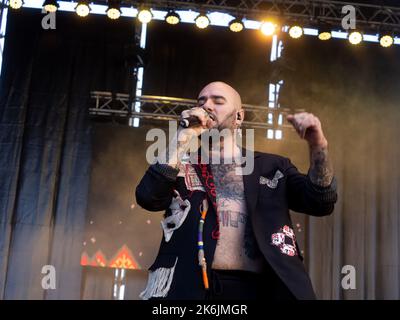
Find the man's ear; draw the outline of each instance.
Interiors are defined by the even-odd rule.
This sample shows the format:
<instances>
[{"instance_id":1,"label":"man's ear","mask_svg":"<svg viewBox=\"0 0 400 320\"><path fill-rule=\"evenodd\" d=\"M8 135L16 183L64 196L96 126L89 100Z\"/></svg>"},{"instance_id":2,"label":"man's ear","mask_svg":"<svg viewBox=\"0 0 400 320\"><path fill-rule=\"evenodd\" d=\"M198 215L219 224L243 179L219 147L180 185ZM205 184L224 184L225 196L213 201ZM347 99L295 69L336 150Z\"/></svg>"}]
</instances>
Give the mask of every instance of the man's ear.
<instances>
[{"instance_id":1,"label":"man's ear","mask_svg":"<svg viewBox=\"0 0 400 320\"><path fill-rule=\"evenodd\" d=\"M241 109L238 111L237 110L236 117L236 122L239 127L242 123L244 119L244 110L243 108Z\"/></svg>"}]
</instances>

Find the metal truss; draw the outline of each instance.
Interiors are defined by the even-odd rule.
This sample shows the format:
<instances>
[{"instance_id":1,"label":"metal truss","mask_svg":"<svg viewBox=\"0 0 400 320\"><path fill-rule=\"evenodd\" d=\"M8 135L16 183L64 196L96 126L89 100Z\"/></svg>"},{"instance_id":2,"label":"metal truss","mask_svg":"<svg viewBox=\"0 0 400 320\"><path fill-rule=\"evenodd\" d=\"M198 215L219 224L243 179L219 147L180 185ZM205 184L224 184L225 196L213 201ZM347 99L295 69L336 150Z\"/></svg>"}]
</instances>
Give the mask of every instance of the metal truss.
<instances>
[{"instance_id":1,"label":"metal truss","mask_svg":"<svg viewBox=\"0 0 400 320\"><path fill-rule=\"evenodd\" d=\"M124 0L121 4L137 6L145 2L154 9L187 9L197 11L215 11L227 13L237 17L244 17L259 20L266 17L276 17L284 21L296 21L304 26L322 23L326 23L341 29L341 21L343 17L342 8L347 5L351 5L355 8L357 20L357 27L361 29L395 31L400 30L400 8L387 6L362 3L322 0L197 0L188 0L174 1L168 0L132 1Z\"/></svg>"},{"instance_id":2,"label":"metal truss","mask_svg":"<svg viewBox=\"0 0 400 320\"><path fill-rule=\"evenodd\" d=\"M141 106L141 112L133 112L134 108L130 108L128 103L129 95L119 93L113 94L110 92L92 91L91 94L91 104L89 110L90 116L113 116L129 118L134 117L146 119L166 121L171 120L177 120L181 112L196 105L196 100L168 97L143 95L136 98L134 102L139 102ZM289 123L278 124L278 118L280 114L283 117L292 110L284 108L270 108L266 106L260 106L243 104L246 119L243 123L243 127L258 129L277 129L292 128ZM268 123L268 114L272 114L273 123Z\"/></svg>"}]
</instances>

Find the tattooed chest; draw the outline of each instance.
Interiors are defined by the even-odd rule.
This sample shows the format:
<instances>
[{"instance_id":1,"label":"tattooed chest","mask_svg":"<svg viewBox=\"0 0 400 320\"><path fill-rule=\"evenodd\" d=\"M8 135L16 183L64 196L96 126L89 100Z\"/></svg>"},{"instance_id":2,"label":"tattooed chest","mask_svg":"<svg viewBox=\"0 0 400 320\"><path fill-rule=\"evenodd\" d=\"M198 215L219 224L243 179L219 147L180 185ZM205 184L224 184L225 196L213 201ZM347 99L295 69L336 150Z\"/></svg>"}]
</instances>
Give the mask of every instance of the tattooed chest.
<instances>
[{"instance_id":1,"label":"tattooed chest","mask_svg":"<svg viewBox=\"0 0 400 320\"><path fill-rule=\"evenodd\" d=\"M217 165L212 165L211 168L213 174L217 192L217 197L221 199L238 200L242 200L244 196L243 176L241 174L237 174L236 170L237 166L236 164L221 164Z\"/></svg>"}]
</instances>

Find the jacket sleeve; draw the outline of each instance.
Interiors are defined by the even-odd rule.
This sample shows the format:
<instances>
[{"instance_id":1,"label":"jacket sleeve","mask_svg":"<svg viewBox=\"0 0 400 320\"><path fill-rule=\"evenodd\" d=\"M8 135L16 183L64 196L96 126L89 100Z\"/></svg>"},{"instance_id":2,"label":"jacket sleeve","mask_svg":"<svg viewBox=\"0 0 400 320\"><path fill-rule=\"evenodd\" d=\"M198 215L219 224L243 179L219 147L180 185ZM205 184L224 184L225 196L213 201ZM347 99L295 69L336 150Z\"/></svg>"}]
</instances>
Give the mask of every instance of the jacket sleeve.
<instances>
[{"instance_id":1,"label":"jacket sleeve","mask_svg":"<svg viewBox=\"0 0 400 320\"><path fill-rule=\"evenodd\" d=\"M331 214L334 209L334 205L337 200L337 194L336 190L337 186L336 178L334 176L330 186L322 187L311 182L309 176L301 173L297 169L291 162L289 159L285 158L286 164L285 162L287 180L289 208L294 211L314 216L323 216Z\"/></svg>"},{"instance_id":2,"label":"jacket sleeve","mask_svg":"<svg viewBox=\"0 0 400 320\"><path fill-rule=\"evenodd\" d=\"M159 211L166 210L170 205L173 196L173 192L176 182L177 175L180 171L165 164L156 163L150 166L136 188L135 197L136 195L136 202L145 209L151 211Z\"/></svg>"}]
</instances>

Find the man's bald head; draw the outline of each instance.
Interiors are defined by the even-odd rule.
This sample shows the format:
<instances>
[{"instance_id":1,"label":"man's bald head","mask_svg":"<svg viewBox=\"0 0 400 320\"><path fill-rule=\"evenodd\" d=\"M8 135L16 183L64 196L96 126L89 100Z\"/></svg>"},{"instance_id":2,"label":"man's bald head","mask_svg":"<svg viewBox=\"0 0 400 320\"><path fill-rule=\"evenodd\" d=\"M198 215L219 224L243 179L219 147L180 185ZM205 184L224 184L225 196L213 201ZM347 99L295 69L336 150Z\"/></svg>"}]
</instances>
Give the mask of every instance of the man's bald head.
<instances>
[{"instance_id":1,"label":"man's bald head","mask_svg":"<svg viewBox=\"0 0 400 320\"><path fill-rule=\"evenodd\" d=\"M208 84L202 89L198 97L198 106L204 108L209 114L214 116L216 123L216 127L220 129L227 128L232 128L230 129L239 128L244 118L244 111L242 108L241 98L238 92L228 84L221 81L216 81Z\"/></svg>"},{"instance_id":2,"label":"man's bald head","mask_svg":"<svg viewBox=\"0 0 400 320\"><path fill-rule=\"evenodd\" d=\"M233 87L226 83L221 81L215 81L206 85L201 91L199 95L199 99L205 91L206 92L214 92L212 93L218 92L223 93L225 94L227 99L234 105L236 111L240 110L242 108L242 104L240 95Z\"/></svg>"}]
</instances>

